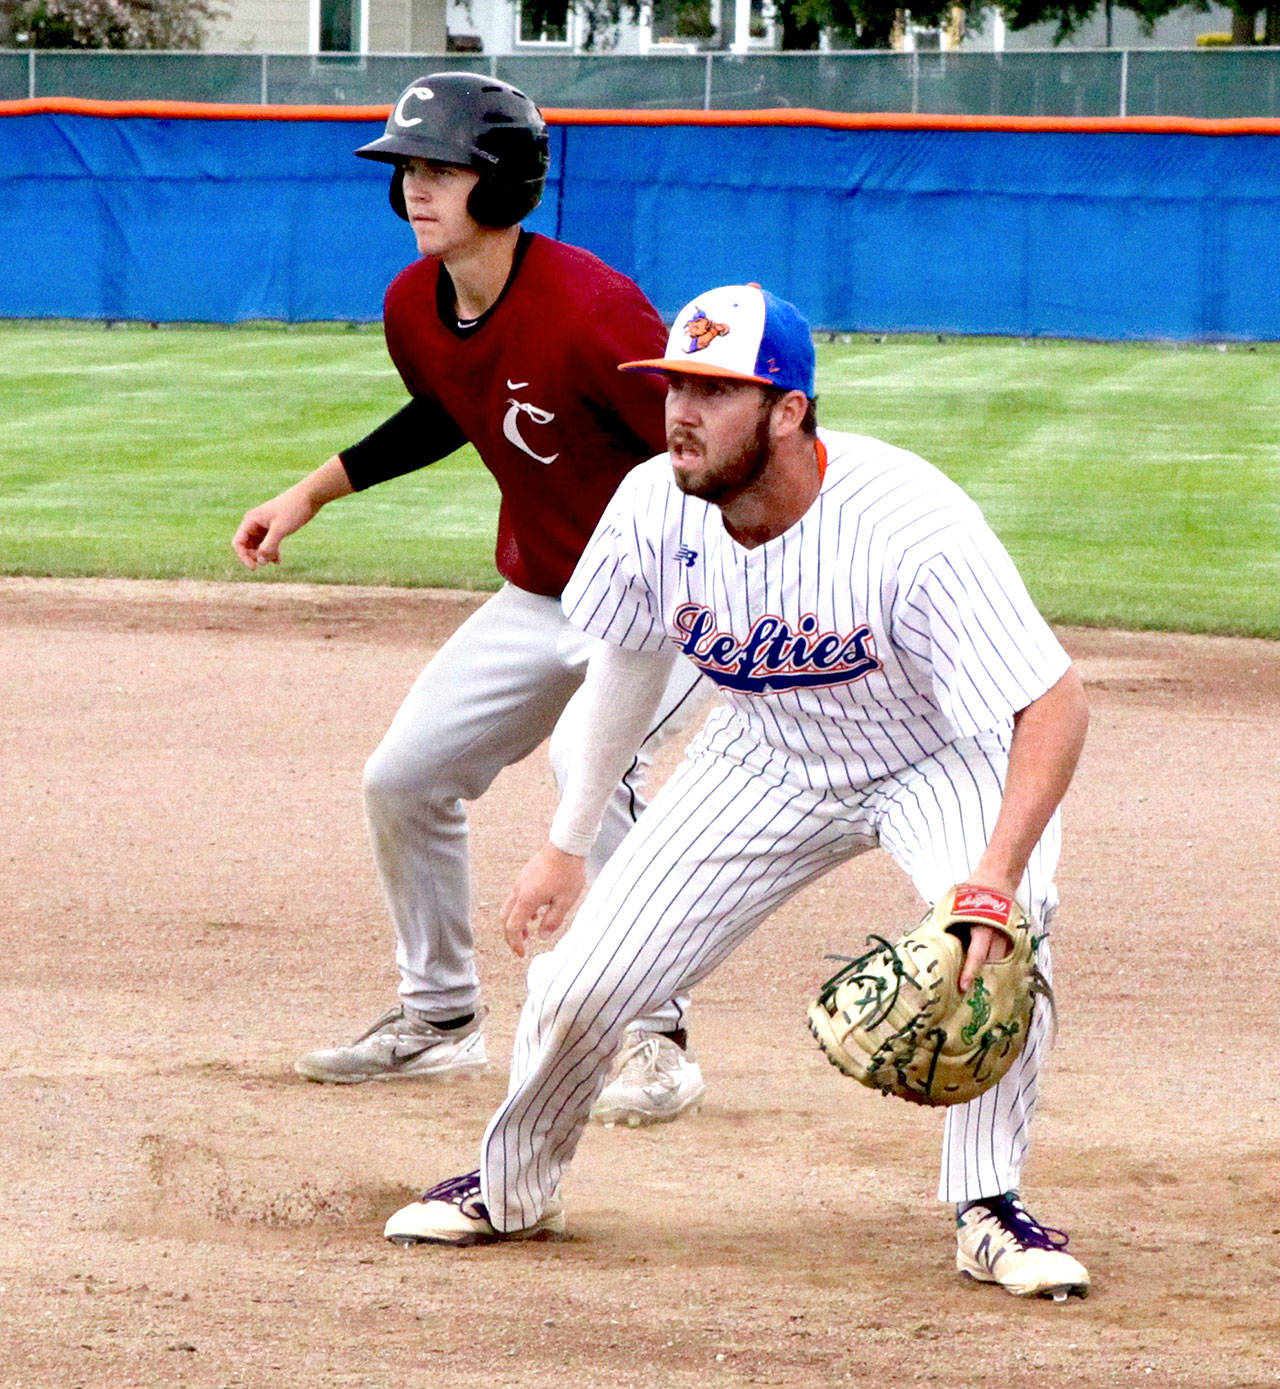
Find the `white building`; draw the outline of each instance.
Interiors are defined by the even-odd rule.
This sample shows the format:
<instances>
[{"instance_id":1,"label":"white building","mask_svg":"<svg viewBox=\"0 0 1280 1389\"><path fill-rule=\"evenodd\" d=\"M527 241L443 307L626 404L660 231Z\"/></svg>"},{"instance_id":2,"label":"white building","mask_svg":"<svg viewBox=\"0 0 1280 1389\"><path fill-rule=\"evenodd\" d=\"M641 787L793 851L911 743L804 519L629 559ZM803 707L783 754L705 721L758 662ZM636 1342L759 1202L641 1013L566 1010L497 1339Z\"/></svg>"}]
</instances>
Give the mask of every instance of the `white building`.
<instances>
[{"instance_id":1,"label":"white building","mask_svg":"<svg viewBox=\"0 0 1280 1389\"><path fill-rule=\"evenodd\" d=\"M540 19L519 0L226 0L226 16L209 27L205 51L297 54L322 52L407 53L481 52L492 55L583 51L588 28L569 0L553 0ZM650 7L643 6L637 22L625 17L596 47L620 54L709 49L739 52L777 47L770 0L686 0L673 6L678 16L654 23ZM735 23L745 31L741 43L735 37Z\"/></svg>"},{"instance_id":2,"label":"white building","mask_svg":"<svg viewBox=\"0 0 1280 1389\"><path fill-rule=\"evenodd\" d=\"M271 53L412 53L479 52L490 55L583 51L588 28L569 0L553 0L540 18L520 0L226 0L227 15L211 27L205 46L207 51ZM680 0L666 8L674 13L655 24L650 6L642 6L637 22L626 17L595 45L617 54L710 50L740 52L776 50L779 42L772 0ZM1145 34L1132 11L1115 9L1109 23L1101 9L1062 49L1193 47L1199 34L1230 32L1230 10L1211 5L1204 13L1188 8L1160 21L1151 34ZM1008 30L993 10L980 30L964 33L959 25L941 32L904 25L902 43L905 48L958 48L968 51L1051 49L1055 26L1048 24L1017 32Z\"/></svg>"}]
</instances>

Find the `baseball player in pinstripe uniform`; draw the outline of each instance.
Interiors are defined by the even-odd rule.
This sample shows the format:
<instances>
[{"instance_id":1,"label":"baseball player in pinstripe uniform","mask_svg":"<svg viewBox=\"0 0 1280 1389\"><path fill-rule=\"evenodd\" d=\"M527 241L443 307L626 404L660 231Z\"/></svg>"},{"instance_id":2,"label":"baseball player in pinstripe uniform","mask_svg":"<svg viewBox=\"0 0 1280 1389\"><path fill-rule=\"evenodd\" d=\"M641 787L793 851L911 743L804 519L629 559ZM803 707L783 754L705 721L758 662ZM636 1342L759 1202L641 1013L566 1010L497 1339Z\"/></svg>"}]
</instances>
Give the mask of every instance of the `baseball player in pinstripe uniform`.
<instances>
[{"instance_id":1,"label":"baseball player in pinstripe uniform","mask_svg":"<svg viewBox=\"0 0 1280 1389\"><path fill-rule=\"evenodd\" d=\"M678 315L664 357L622 367L665 376L667 452L624 477L562 597L569 619L607 644L586 679L588 729L545 846L524 869L504 909L506 938L522 954L532 931L554 932L576 900L609 788L638 740L673 662L687 658L719 685L724 699L675 773L599 876L563 940L532 962L507 1099L486 1128L478 1171L443 1183L389 1218L385 1235L396 1242L474 1243L556 1232L565 1225L557 1188L630 1018L704 978L782 902L832 867L877 846L890 852L929 904L960 881L1016 896L1037 929L1037 963L1049 975L1048 932L1057 906L1058 810L1084 741L1087 713L1081 681L975 504L920 457L875 439L815 429L811 332L793 306L752 285L711 289ZM1032 1218L1017 1194L1048 1030L1042 1004L1021 1057L997 1087L946 1113L939 1198L956 1206L958 1270L1021 1295L1085 1294L1088 1272L1065 1248L1066 1236ZM1003 941L976 927L964 961L962 987Z\"/></svg>"}]
</instances>

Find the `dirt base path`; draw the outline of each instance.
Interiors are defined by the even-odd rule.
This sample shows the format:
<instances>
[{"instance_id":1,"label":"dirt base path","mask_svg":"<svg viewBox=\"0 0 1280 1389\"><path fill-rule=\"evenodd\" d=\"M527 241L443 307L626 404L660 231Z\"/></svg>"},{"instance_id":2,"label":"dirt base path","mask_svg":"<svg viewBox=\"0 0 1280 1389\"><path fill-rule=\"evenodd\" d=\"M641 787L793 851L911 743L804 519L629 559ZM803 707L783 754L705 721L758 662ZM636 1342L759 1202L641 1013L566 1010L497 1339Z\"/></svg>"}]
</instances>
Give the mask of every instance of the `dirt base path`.
<instances>
[{"instance_id":1,"label":"dirt base path","mask_svg":"<svg viewBox=\"0 0 1280 1389\"><path fill-rule=\"evenodd\" d=\"M918 904L885 856L864 857L793 900L697 993L694 1040L710 1089L702 1116L656 1131L589 1130L565 1188L571 1234L562 1241L467 1251L393 1248L379 1237L384 1216L428 1183L472 1166L483 1123L500 1098L524 975L501 945L494 912L513 874L544 834L553 793L542 753L506 773L472 817L475 889L493 1068L474 1082L318 1088L291 1072L300 1051L354 1035L395 999L390 933L368 861L358 795L361 766L427 654L475 604L474 596L288 586L0 580L0 887L3 1219L0 1223L0 1380L7 1386L654 1386L1192 1386L1208 1389L1280 1384L1280 1083L1273 1055L1280 1015L1280 647L1262 642L1066 630L1091 690L1094 730L1069 805L1056 955L1061 1021L1024 1191L1042 1219L1068 1228L1095 1281L1090 1299L1060 1306L966 1285L953 1273L950 1213L934 1199L940 1120L861 1091L826 1064L804 1029L804 1006L827 970L821 955L915 918Z\"/></svg>"}]
</instances>

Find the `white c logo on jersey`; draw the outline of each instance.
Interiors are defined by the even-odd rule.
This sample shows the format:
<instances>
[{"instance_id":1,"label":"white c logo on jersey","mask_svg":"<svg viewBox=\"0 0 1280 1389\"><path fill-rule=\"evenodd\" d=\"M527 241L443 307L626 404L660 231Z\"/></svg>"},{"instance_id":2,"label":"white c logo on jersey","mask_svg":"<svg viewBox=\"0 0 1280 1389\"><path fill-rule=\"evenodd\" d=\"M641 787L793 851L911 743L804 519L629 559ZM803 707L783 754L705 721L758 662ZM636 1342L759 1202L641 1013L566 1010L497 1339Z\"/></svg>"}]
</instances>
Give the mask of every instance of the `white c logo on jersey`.
<instances>
[{"instance_id":1,"label":"white c logo on jersey","mask_svg":"<svg viewBox=\"0 0 1280 1389\"><path fill-rule=\"evenodd\" d=\"M410 87L400 98L395 108L393 118L396 125L401 128L408 128L421 123L422 117L407 117L404 112L405 104L411 97L421 101L426 101L434 98L434 93L430 88L420 87Z\"/></svg>"},{"instance_id":2,"label":"white c logo on jersey","mask_svg":"<svg viewBox=\"0 0 1280 1389\"><path fill-rule=\"evenodd\" d=\"M535 424L544 425L554 421L555 414L535 405L517 400L509 396L507 410L503 423L503 434L508 441L536 462L546 465L553 463L559 456L558 452L545 457L535 453L520 435L518 424L521 414L529 417ZM507 385L511 390L521 389L529 383L516 383L508 380Z\"/></svg>"}]
</instances>

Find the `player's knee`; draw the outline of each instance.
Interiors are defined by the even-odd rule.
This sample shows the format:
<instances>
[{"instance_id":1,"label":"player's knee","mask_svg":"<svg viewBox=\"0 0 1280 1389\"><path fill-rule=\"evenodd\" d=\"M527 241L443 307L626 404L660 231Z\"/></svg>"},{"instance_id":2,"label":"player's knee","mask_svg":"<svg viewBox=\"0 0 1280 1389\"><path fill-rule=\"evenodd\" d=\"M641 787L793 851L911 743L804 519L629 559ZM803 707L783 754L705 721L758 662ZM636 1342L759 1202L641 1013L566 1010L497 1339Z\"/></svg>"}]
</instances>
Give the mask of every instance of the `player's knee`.
<instances>
[{"instance_id":1,"label":"player's knee","mask_svg":"<svg viewBox=\"0 0 1280 1389\"><path fill-rule=\"evenodd\" d=\"M393 811L398 807L408 805L419 807L425 803L456 801L460 793L448 774L447 766L438 764L431 758L404 758L384 743L368 758L363 772L362 787L366 807L372 811Z\"/></svg>"},{"instance_id":2,"label":"player's knee","mask_svg":"<svg viewBox=\"0 0 1280 1389\"><path fill-rule=\"evenodd\" d=\"M548 1010L542 1021L541 1039L544 1048L551 1052L572 1053L577 1057L593 1053L612 1055L616 1051L625 1030L625 1021L608 1021L607 1011L600 1008L601 1000L584 999L581 1006L566 1005Z\"/></svg>"},{"instance_id":3,"label":"player's knee","mask_svg":"<svg viewBox=\"0 0 1280 1389\"><path fill-rule=\"evenodd\" d=\"M539 1036L559 1049L579 1044L598 1045L613 1029L621 1033L625 1024L611 1022L614 1009L609 1006L613 988L604 979L595 979L579 971L558 967L553 953L535 957L528 974L528 1004L537 1012Z\"/></svg>"},{"instance_id":4,"label":"player's knee","mask_svg":"<svg viewBox=\"0 0 1280 1389\"><path fill-rule=\"evenodd\" d=\"M366 761L363 773L362 788L366 806L373 809L387 805L402 796L405 790L401 771L380 747Z\"/></svg>"}]
</instances>

